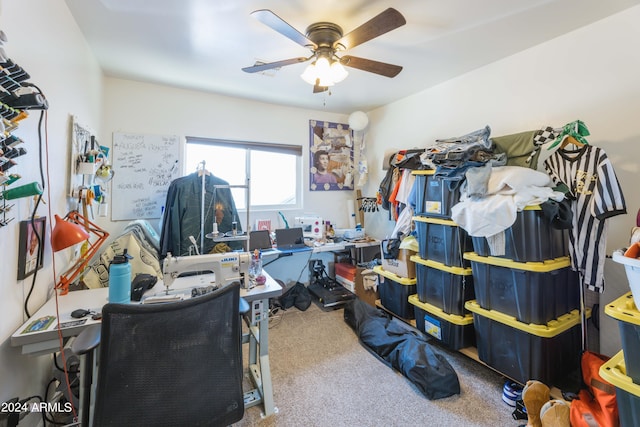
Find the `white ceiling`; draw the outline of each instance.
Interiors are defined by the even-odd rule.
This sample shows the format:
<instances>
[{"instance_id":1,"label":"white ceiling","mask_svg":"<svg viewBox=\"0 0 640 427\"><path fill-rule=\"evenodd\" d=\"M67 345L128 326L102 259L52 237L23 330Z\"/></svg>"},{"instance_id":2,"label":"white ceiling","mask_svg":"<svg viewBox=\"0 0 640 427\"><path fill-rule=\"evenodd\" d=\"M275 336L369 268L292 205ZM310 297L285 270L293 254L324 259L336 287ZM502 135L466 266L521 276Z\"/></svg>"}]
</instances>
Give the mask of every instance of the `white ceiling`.
<instances>
[{"instance_id":1,"label":"white ceiling","mask_svg":"<svg viewBox=\"0 0 640 427\"><path fill-rule=\"evenodd\" d=\"M280 104L347 114L359 110L368 111L425 89L638 4L640 0L335 0L240 1L233 0L65 0L106 75L179 87ZM403 66L402 72L393 79L351 68L347 78L324 93L312 94L312 87L299 78L307 63L291 65L262 73L248 74L240 69L258 61L271 62L308 55L309 51L249 15L256 9L269 9L303 34L309 24L321 21L335 22L347 33L392 6L404 15L408 24L345 52L350 55Z\"/></svg>"}]
</instances>

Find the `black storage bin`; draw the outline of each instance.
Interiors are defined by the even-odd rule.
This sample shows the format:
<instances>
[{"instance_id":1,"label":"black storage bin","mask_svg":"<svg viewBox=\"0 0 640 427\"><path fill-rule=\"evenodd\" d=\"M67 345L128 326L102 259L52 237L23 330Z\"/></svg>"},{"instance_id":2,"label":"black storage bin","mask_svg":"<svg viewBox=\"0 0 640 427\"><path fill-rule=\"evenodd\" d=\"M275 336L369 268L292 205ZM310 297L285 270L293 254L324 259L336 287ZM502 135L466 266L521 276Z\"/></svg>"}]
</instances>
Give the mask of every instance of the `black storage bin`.
<instances>
[{"instance_id":1,"label":"black storage bin","mask_svg":"<svg viewBox=\"0 0 640 427\"><path fill-rule=\"evenodd\" d=\"M435 338L451 350L457 350L475 345L475 334L473 324L473 317L470 313L464 316L445 313L440 309L430 304L421 302L418 299L416 294L409 297L409 302L413 305L415 313L416 327L422 332Z\"/></svg>"},{"instance_id":2,"label":"black storage bin","mask_svg":"<svg viewBox=\"0 0 640 427\"><path fill-rule=\"evenodd\" d=\"M451 219L451 207L458 203L460 198L460 180L434 176L435 170L420 170L418 171L412 171L416 178L415 182L416 198L416 214L425 216Z\"/></svg>"},{"instance_id":3,"label":"black storage bin","mask_svg":"<svg viewBox=\"0 0 640 427\"><path fill-rule=\"evenodd\" d=\"M579 367L581 354L581 337L580 314L577 309L543 325L524 324L512 317L496 311L482 309L476 301L467 301L466 306L473 314L473 318L478 356L481 361L512 379L523 384L533 378L551 386L566 377Z\"/></svg>"},{"instance_id":4,"label":"black storage bin","mask_svg":"<svg viewBox=\"0 0 640 427\"><path fill-rule=\"evenodd\" d=\"M380 297L380 301L383 307L395 315L403 319L410 320L414 319L414 311L412 306L408 301L408 296L416 294L416 278L404 278L385 270L380 266L376 266L373 270L381 276L378 287Z\"/></svg>"},{"instance_id":5,"label":"black storage bin","mask_svg":"<svg viewBox=\"0 0 640 427\"><path fill-rule=\"evenodd\" d=\"M625 361L634 358L623 355L623 350L612 357L600 367L599 373L603 380L607 381L615 386L616 394L616 400L619 411L620 427L634 427L640 425L640 386L630 378L626 372ZM637 360L637 352L635 357Z\"/></svg>"},{"instance_id":6,"label":"black storage bin","mask_svg":"<svg viewBox=\"0 0 640 427\"><path fill-rule=\"evenodd\" d=\"M425 260L416 256L410 258L416 262L417 280L416 286L418 298L420 302L430 304L442 310L446 313L462 316L468 313L464 306L465 302L475 298L472 272L472 268L450 267L445 265L431 260Z\"/></svg>"},{"instance_id":7,"label":"black storage bin","mask_svg":"<svg viewBox=\"0 0 640 427\"><path fill-rule=\"evenodd\" d=\"M474 282L475 298L481 307L488 310L496 310L515 317L519 322L538 324L543 324L575 309L579 308L580 294L578 273L573 271L570 266L570 261L568 257L540 262L518 263L507 259L495 257L482 257L474 253L465 253L464 257L472 261L472 267Z\"/></svg>"},{"instance_id":8,"label":"black storage bin","mask_svg":"<svg viewBox=\"0 0 640 427\"><path fill-rule=\"evenodd\" d=\"M505 253L501 255L494 255L490 253L490 248L485 237L472 237L473 251L481 256L499 256L518 262L537 262L569 255L568 236L568 231L553 228L543 214L539 206L531 206L517 213L516 220L512 226L505 231Z\"/></svg>"},{"instance_id":9,"label":"black storage bin","mask_svg":"<svg viewBox=\"0 0 640 427\"><path fill-rule=\"evenodd\" d=\"M454 221L436 218L432 218L423 216L414 216L413 219L416 228L419 252L420 258L436 261L448 266L469 267L471 262L463 258L463 252L472 251L473 245L472 240L466 231L458 226Z\"/></svg>"},{"instance_id":10,"label":"black storage bin","mask_svg":"<svg viewBox=\"0 0 640 427\"><path fill-rule=\"evenodd\" d=\"M619 330L626 369L626 375L631 378L634 384L640 385L640 345L640 312L635 305L632 293L628 292L612 302L605 307L605 313L618 321Z\"/></svg>"}]
</instances>

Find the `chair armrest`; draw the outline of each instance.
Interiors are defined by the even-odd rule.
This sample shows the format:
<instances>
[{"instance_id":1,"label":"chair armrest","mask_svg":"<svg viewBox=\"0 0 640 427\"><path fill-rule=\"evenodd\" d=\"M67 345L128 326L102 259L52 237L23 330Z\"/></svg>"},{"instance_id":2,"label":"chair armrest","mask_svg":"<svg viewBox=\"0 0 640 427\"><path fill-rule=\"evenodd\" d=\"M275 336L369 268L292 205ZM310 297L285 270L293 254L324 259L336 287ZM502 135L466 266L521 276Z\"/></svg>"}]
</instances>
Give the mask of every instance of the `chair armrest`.
<instances>
[{"instance_id":1,"label":"chair armrest","mask_svg":"<svg viewBox=\"0 0 640 427\"><path fill-rule=\"evenodd\" d=\"M76 338L73 343L71 348L74 354L81 355L85 354L94 349L99 345L101 337L101 324L97 323L89 326L82 331Z\"/></svg>"},{"instance_id":2,"label":"chair armrest","mask_svg":"<svg viewBox=\"0 0 640 427\"><path fill-rule=\"evenodd\" d=\"M244 298L240 297L239 302L239 311L240 315L244 315L248 313L250 309L250 305L248 303Z\"/></svg>"}]
</instances>

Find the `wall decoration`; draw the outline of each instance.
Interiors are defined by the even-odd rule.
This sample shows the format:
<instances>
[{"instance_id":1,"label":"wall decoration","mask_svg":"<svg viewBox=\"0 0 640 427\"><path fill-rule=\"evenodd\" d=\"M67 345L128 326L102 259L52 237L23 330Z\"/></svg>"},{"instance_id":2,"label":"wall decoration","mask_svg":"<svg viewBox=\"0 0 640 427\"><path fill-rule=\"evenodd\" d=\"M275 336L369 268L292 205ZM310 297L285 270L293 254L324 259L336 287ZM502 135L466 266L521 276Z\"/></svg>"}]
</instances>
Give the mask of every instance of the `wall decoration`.
<instances>
[{"instance_id":1,"label":"wall decoration","mask_svg":"<svg viewBox=\"0 0 640 427\"><path fill-rule=\"evenodd\" d=\"M21 280L29 276L39 269L43 266L46 217L40 217L33 220L25 220L20 222L19 240L18 272L17 279ZM37 233L34 230L34 225Z\"/></svg>"},{"instance_id":2,"label":"wall decoration","mask_svg":"<svg viewBox=\"0 0 640 427\"><path fill-rule=\"evenodd\" d=\"M354 157L353 136L348 124L342 124L323 121L310 120L309 124L310 146L310 191L353 190Z\"/></svg>"}]
</instances>

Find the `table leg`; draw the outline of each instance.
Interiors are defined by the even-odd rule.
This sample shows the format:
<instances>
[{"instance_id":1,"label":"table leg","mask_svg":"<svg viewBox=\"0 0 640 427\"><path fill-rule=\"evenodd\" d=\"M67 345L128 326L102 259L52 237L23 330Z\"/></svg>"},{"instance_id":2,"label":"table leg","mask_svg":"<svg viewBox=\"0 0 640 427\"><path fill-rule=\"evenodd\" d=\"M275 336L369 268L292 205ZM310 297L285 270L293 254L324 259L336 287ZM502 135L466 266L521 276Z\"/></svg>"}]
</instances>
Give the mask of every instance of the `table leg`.
<instances>
[{"instance_id":1,"label":"table leg","mask_svg":"<svg viewBox=\"0 0 640 427\"><path fill-rule=\"evenodd\" d=\"M252 311L251 315L254 320L250 326L249 338L248 342L249 346L249 372L254 383L257 389L249 391L245 393L245 407L249 407L262 402L264 412L262 414L265 418L278 412L274 405L273 396L273 392L268 351L268 330L269 326L268 307L268 299L263 299L258 302L258 304L252 303Z\"/></svg>"}]
</instances>

